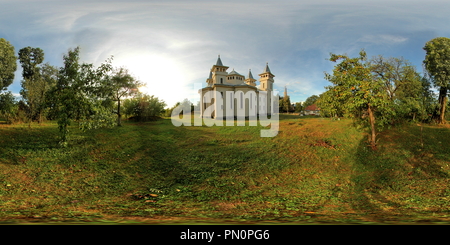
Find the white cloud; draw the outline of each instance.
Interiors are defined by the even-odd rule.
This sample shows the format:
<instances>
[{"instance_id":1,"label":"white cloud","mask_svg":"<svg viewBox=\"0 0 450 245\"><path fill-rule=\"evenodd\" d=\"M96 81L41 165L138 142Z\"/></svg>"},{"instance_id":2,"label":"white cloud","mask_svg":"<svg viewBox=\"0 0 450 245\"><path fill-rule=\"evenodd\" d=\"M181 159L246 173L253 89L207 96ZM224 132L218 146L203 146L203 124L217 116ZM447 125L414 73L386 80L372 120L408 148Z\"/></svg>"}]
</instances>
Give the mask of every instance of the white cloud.
<instances>
[{"instance_id":1,"label":"white cloud","mask_svg":"<svg viewBox=\"0 0 450 245\"><path fill-rule=\"evenodd\" d=\"M48 62L58 65L62 64L62 55L70 48L80 45L82 61L98 64L114 54L113 65L124 65L134 74L151 85L156 96L170 102L191 96L190 86L197 82L204 83L219 53L224 64L246 76L249 68L256 78L267 62L275 74L276 86L282 91L285 84L289 85L288 90L297 93L292 95L302 100L311 95L320 93L327 82L323 80L323 71L329 71L333 64L326 60L331 52L353 55L363 48L369 47L372 53L380 52L391 53L395 50L408 50L410 56L423 55L417 40L428 39L437 27L440 33L450 34L450 28L441 23L448 23L449 18L446 9L449 3L441 2L432 4L415 1L388 0L372 2L319 0L314 2L290 0L272 1L160 1L57 1L6 1L2 8L7 14L0 16L0 34L10 37L18 50L24 46L37 46L43 48ZM179 88L178 93L166 94L164 90ZM421 36L413 35L421 31ZM21 80L19 75L15 83Z\"/></svg>"},{"instance_id":2,"label":"white cloud","mask_svg":"<svg viewBox=\"0 0 450 245\"><path fill-rule=\"evenodd\" d=\"M365 35L356 41L366 43L372 43L378 45L386 45L399 44L407 41L409 39L406 37L402 37L404 36L385 34L375 35L367 34L369 35Z\"/></svg>"}]
</instances>

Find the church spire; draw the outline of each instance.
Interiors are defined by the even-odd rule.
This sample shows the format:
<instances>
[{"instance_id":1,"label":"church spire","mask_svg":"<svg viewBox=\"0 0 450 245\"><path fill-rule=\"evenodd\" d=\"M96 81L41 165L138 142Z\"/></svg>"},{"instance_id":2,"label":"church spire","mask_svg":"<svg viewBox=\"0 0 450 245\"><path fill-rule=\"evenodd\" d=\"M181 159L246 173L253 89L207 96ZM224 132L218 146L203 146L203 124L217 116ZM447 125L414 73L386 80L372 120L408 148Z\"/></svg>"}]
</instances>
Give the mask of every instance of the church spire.
<instances>
[{"instance_id":1,"label":"church spire","mask_svg":"<svg viewBox=\"0 0 450 245\"><path fill-rule=\"evenodd\" d=\"M249 69L248 77L245 81L245 83L251 86L256 86L255 81L256 81L253 77L252 72L251 74L251 69Z\"/></svg>"},{"instance_id":2,"label":"church spire","mask_svg":"<svg viewBox=\"0 0 450 245\"><path fill-rule=\"evenodd\" d=\"M264 73L271 73L270 68L269 70L268 62L266 62L266 66L264 70Z\"/></svg>"},{"instance_id":3,"label":"church spire","mask_svg":"<svg viewBox=\"0 0 450 245\"><path fill-rule=\"evenodd\" d=\"M216 66L223 66L222 62L220 58L220 55L218 55L218 60L217 58Z\"/></svg>"},{"instance_id":4,"label":"church spire","mask_svg":"<svg viewBox=\"0 0 450 245\"><path fill-rule=\"evenodd\" d=\"M253 79L254 79L252 73L251 74L251 69L249 69L249 71L248 78Z\"/></svg>"}]
</instances>

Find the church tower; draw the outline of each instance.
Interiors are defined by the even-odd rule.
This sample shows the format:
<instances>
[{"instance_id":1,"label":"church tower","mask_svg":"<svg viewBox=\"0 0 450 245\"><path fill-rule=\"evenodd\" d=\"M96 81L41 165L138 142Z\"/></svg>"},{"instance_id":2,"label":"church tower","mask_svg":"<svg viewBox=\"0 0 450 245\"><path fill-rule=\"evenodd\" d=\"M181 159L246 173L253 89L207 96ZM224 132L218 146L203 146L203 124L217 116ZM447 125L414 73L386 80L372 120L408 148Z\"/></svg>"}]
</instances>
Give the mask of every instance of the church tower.
<instances>
[{"instance_id":1,"label":"church tower","mask_svg":"<svg viewBox=\"0 0 450 245\"><path fill-rule=\"evenodd\" d=\"M248 77L245 81L246 84L252 86L256 86L255 81L256 83L256 79L254 79L250 68L249 72Z\"/></svg>"},{"instance_id":2,"label":"church tower","mask_svg":"<svg viewBox=\"0 0 450 245\"><path fill-rule=\"evenodd\" d=\"M266 63L266 66L263 72L264 73L259 74L260 77L259 82L260 80L260 85L259 89L263 91L273 91L273 85L274 81L273 77L275 77L271 72L269 68L268 63Z\"/></svg>"},{"instance_id":3,"label":"church tower","mask_svg":"<svg viewBox=\"0 0 450 245\"><path fill-rule=\"evenodd\" d=\"M206 79L207 87L212 87L213 83L212 76L212 72L210 71L208 79Z\"/></svg>"},{"instance_id":4,"label":"church tower","mask_svg":"<svg viewBox=\"0 0 450 245\"><path fill-rule=\"evenodd\" d=\"M222 84L226 83L226 77L228 74L226 70L230 67L228 67L223 65L219 55L216 63L211 69L211 74L212 72L211 78L212 84Z\"/></svg>"},{"instance_id":5,"label":"church tower","mask_svg":"<svg viewBox=\"0 0 450 245\"><path fill-rule=\"evenodd\" d=\"M259 80L260 82L259 90L261 91L259 94L261 100L264 96L265 98L262 100L267 102L265 104L263 103L259 105L260 107L260 113L266 113L269 115L275 112L272 107L272 102L273 104L272 97L273 85L274 81L273 77L275 77L271 72L269 68L268 64L267 62L264 70L263 73L259 74L260 78ZM263 95L265 91L266 93L267 94Z\"/></svg>"}]
</instances>

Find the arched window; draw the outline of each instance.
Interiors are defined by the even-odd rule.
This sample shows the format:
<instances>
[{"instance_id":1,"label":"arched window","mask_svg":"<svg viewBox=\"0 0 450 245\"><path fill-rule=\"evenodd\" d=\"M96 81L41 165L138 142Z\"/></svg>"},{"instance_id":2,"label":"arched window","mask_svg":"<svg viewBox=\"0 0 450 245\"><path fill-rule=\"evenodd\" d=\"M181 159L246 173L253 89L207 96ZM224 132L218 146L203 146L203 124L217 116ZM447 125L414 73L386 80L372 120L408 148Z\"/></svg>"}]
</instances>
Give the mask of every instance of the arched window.
<instances>
[{"instance_id":1,"label":"arched window","mask_svg":"<svg viewBox=\"0 0 450 245\"><path fill-rule=\"evenodd\" d=\"M223 78L220 78L220 83L223 84Z\"/></svg>"}]
</instances>

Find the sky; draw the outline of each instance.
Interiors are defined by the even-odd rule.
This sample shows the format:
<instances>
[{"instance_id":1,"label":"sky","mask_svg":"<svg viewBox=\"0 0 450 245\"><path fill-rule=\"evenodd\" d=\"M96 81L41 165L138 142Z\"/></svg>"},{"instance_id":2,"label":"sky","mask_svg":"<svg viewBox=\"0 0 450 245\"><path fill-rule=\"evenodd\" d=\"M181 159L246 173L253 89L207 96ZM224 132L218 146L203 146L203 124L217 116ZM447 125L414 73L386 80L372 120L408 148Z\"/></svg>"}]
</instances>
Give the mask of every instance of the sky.
<instances>
[{"instance_id":1,"label":"sky","mask_svg":"<svg viewBox=\"0 0 450 245\"><path fill-rule=\"evenodd\" d=\"M363 48L369 56L402 57L414 64L418 72L423 73L422 62L425 56L424 44L435 37L450 37L450 1L438 0L419 1L415 0L346 0L342 1L330 0L307 1L303 0L234 0L228 1L208 0L130 0L126 1L112 0L0 0L0 38L4 38L14 46L16 53L22 48L29 46L44 49L45 61L59 68L63 63L63 56L70 49L80 47L80 61L98 66L113 55L113 67L125 67L139 80L147 85L141 91L165 101L169 108L186 97L193 102L200 100L196 89L205 86L210 70L220 55L223 64L247 77L250 68L255 79L262 73L267 62L275 78L274 87L282 96L285 86L292 102L305 101L310 95L320 95L330 83L324 79L324 72L332 73L333 62L329 61L330 53L345 54L355 58ZM21 88L21 70L19 62L14 83L7 88L17 95Z\"/></svg>"}]
</instances>

